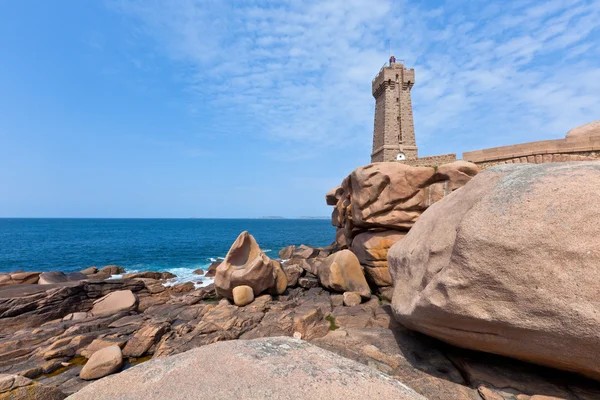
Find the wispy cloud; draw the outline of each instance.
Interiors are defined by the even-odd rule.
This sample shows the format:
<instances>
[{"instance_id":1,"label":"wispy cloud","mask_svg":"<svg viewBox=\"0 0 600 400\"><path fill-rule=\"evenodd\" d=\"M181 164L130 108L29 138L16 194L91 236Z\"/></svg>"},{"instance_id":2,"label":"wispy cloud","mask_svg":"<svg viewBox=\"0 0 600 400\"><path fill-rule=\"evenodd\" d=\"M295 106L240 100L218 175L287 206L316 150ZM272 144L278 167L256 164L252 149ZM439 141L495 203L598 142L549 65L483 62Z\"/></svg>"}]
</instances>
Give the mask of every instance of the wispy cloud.
<instances>
[{"instance_id":1,"label":"wispy cloud","mask_svg":"<svg viewBox=\"0 0 600 400\"><path fill-rule=\"evenodd\" d=\"M320 150L362 145L369 152L372 128L373 101L370 91L371 80L388 57L386 39L390 38L393 51L417 70L417 81L413 93L418 140L423 153L464 150L560 136L574 126L600 117L600 2L593 0L558 0L493 3L482 7L481 2L457 1L432 8L425 2L347 0L270 2L262 1L129 0L111 3L111 7L127 16L136 34L152 37L164 54L180 64L193 102L207 103L216 110L236 109L240 117L273 141L295 148L297 154L315 154Z\"/></svg>"}]
</instances>

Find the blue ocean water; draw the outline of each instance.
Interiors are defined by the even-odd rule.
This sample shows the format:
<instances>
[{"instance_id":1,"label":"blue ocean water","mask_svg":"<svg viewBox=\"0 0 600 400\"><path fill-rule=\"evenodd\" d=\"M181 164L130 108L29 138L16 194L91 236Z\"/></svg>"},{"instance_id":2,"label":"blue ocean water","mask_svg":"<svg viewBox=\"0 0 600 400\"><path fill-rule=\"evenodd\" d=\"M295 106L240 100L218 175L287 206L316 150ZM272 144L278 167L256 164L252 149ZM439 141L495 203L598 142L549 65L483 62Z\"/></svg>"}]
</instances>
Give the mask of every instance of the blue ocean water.
<instances>
[{"instance_id":1,"label":"blue ocean water","mask_svg":"<svg viewBox=\"0 0 600 400\"><path fill-rule=\"evenodd\" d=\"M43 271L58 270L66 272L81 270L90 266L119 265L130 271L152 270L157 271L170 271L179 276L190 274L193 269L205 268L216 258L225 256L229 248L240 232L247 230L255 237L261 248L267 255L276 258L280 249L291 244L304 244L321 247L331 244L335 238L335 231L329 220L305 219L0 219L0 273L17 270L32 271Z\"/></svg>"}]
</instances>

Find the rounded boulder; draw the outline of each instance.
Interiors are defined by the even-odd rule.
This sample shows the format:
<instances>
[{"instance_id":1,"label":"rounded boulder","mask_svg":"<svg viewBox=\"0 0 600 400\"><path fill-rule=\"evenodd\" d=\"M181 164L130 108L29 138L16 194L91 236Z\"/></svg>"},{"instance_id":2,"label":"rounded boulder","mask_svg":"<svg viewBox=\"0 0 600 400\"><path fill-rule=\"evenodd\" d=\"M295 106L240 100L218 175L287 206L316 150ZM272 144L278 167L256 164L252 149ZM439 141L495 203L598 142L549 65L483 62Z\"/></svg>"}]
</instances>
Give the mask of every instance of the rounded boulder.
<instances>
[{"instance_id":1,"label":"rounded boulder","mask_svg":"<svg viewBox=\"0 0 600 400\"><path fill-rule=\"evenodd\" d=\"M234 304L238 306L242 307L251 303L254 301L254 294L252 289L250 286L243 285L235 287L232 291Z\"/></svg>"},{"instance_id":2,"label":"rounded boulder","mask_svg":"<svg viewBox=\"0 0 600 400\"><path fill-rule=\"evenodd\" d=\"M93 353L91 357L83 367L80 373L80 378L86 380L98 379L119 371L123 364L123 357L121 349L118 345L113 345L101 349Z\"/></svg>"},{"instance_id":3,"label":"rounded boulder","mask_svg":"<svg viewBox=\"0 0 600 400\"><path fill-rule=\"evenodd\" d=\"M424 213L406 237L391 248L388 255L391 275L394 281L393 310L398 320L408 327L458 346L512 357L539 364L580 373L600 380L600 314L598 310L600 287L600 207L600 162L578 162L495 166L479 174L467 185L431 207Z\"/></svg>"}]
</instances>

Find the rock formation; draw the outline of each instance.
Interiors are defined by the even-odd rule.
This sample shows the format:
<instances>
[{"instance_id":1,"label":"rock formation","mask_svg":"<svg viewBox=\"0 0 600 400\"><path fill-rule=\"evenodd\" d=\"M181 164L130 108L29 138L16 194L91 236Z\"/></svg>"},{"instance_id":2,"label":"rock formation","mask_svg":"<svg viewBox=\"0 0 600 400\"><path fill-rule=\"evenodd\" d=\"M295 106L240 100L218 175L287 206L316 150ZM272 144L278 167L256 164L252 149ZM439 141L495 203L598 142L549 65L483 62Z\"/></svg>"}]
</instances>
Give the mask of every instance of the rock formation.
<instances>
[{"instance_id":1,"label":"rock formation","mask_svg":"<svg viewBox=\"0 0 600 400\"><path fill-rule=\"evenodd\" d=\"M376 393L378 397L402 400L424 400L426 399L398 381L376 370L299 340L288 338L270 338L245 341L220 342L165 359L153 360L115 376L94 382L70 398L74 400L83 399L87 400L117 398L138 399L189 399L192 392L194 398L227 399L305 399L309 394L311 398L326 399L362 399L371 397ZM200 370L203 379L197 379ZM219 368L206 368L212 364Z\"/></svg>"},{"instance_id":2,"label":"rock formation","mask_svg":"<svg viewBox=\"0 0 600 400\"><path fill-rule=\"evenodd\" d=\"M0 400L62 400L66 398L66 395L56 388L37 383L25 377L17 375L0 374Z\"/></svg>"},{"instance_id":3,"label":"rock formation","mask_svg":"<svg viewBox=\"0 0 600 400\"><path fill-rule=\"evenodd\" d=\"M277 273L274 269L274 265L271 261L261 250L254 237L245 231L241 233L231 247L223 262L217 267L214 284L218 295L228 298L233 301L233 290L236 286L240 286L244 285L252 288L254 295L258 295L276 285L276 279Z\"/></svg>"},{"instance_id":4,"label":"rock formation","mask_svg":"<svg viewBox=\"0 0 600 400\"><path fill-rule=\"evenodd\" d=\"M332 217L332 224L337 227L336 242L338 249L351 249L358 257L369 283L381 293L392 284L387 263L387 251L395 243L403 238L406 233L426 209L465 184L479 171L474 164L462 161L458 161L436 167L413 167L402 163L392 162L379 162L358 168L342 181L342 185L331 190L326 196L326 204L334 206Z\"/></svg>"},{"instance_id":5,"label":"rock formation","mask_svg":"<svg viewBox=\"0 0 600 400\"><path fill-rule=\"evenodd\" d=\"M318 277L319 281L324 287L337 292L355 292L367 299L371 297L371 291L368 285L358 259L350 250L342 250L331 255L318 265Z\"/></svg>"},{"instance_id":6,"label":"rock formation","mask_svg":"<svg viewBox=\"0 0 600 400\"><path fill-rule=\"evenodd\" d=\"M600 162L581 162L576 163L495 166L480 173L465 187L427 210L404 239L393 246L388 255L391 273L395 284L393 307L398 319L408 327L459 346L508 356L552 367L577 372L600 380L600 315L597 310L600 290L600 211L597 206L600 199Z\"/></svg>"},{"instance_id":7,"label":"rock formation","mask_svg":"<svg viewBox=\"0 0 600 400\"><path fill-rule=\"evenodd\" d=\"M89 360L84 366L80 374L81 379L90 380L101 378L110 374L120 371L123 364L123 356L120 347L116 345L112 345L104 348L93 353Z\"/></svg>"}]
</instances>

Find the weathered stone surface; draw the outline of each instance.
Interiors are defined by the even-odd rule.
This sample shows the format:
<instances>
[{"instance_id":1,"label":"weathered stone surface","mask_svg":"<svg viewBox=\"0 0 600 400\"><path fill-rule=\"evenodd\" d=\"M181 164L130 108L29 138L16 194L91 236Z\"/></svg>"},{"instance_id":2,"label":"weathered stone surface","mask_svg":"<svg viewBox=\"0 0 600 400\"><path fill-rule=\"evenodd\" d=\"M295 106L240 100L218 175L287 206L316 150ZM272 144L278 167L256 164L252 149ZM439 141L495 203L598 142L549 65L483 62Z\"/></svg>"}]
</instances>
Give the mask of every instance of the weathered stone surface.
<instances>
[{"instance_id":1,"label":"weathered stone surface","mask_svg":"<svg viewBox=\"0 0 600 400\"><path fill-rule=\"evenodd\" d=\"M233 244L223 262L217 267L214 284L218 295L225 297L231 300L233 299L232 289L242 285L250 286L253 290L254 294L257 295L274 286L275 282L273 267L271 261L260 249L253 236L246 231L241 233Z\"/></svg>"},{"instance_id":2,"label":"weathered stone surface","mask_svg":"<svg viewBox=\"0 0 600 400\"><path fill-rule=\"evenodd\" d=\"M291 258L295 249L295 245L290 245L280 250L279 254L279 258L282 260L286 260Z\"/></svg>"},{"instance_id":3,"label":"weathered stone surface","mask_svg":"<svg viewBox=\"0 0 600 400\"><path fill-rule=\"evenodd\" d=\"M216 270L218 266L223 262L221 261L215 261L217 262L212 262L208 268L207 269L204 276L207 277L214 277L216 274Z\"/></svg>"},{"instance_id":4,"label":"weathered stone surface","mask_svg":"<svg viewBox=\"0 0 600 400\"><path fill-rule=\"evenodd\" d=\"M69 313L79 311L80 307L85 306L86 301L91 304L86 293L84 284L77 282L67 282L67 283L47 285L6 286L0 287L0 317L2 321L2 328L3 332L29 327L37 327L53 319L61 318Z\"/></svg>"},{"instance_id":5,"label":"weathered stone surface","mask_svg":"<svg viewBox=\"0 0 600 400\"><path fill-rule=\"evenodd\" d=\"M306 289L317 288L319 285L318 279L316 277L312 276L305 276L298 279L298 285L303 288Z\"/></svg>"},{"instance_id":6,"label":"weathered stone surface","mask_svg":"<svg viewBox=\"0 0 600 400\"><path fill-rule=\"evenodd\" d=\"M462 189L428 209L405 238L392 247L388 255L395 286L393 305L398 319L408 327L460 346L513 357L556 368L569 370L600 379L600 316L597 312L600 268L600 224L600 210L596 205L599 199L600 163L594 162L579 163L507 165L487 169Z\"/></svg>"},{"instance_id":7,"label":"weathered stone surface","mask_svg":"<svg viewBox=\"0 0 600 400\"><path fill-rule=\"evenodd\" d=\"M335 196L329 194L327 198L329 202L337 199L332 216L332 224L338 228L336 235L336 243L340 250L350 246L355 236L368 229L392 229L404 231L410 229L419 216L431 205L465 184L478 172L478 167L474 164L462 161L458 161L442 165L437 169L430 167L413 167L405 164L393 162L379 162L358 168L342 181L341 188L335 188Z\"/></svg>"},{"instance_id":8,"label":"weathered stone surface","mask_svg":"<svg viewBox=\"0 0 600 400\"><path fill-rule=\"evenodd\" d=\"M398 379L428 399L433 400L480 400L476 390L466 386L460 372L445 356L441 351L436 348L434 340L400 327L394 331L378 327L369 328L343 328L330 332L324 337L314 340L313 344L354 360L366 364Z\"/></svg>"},{"instance_id":9,"label":"weathered stone surface","mask_svg":"<svg viewBox=\"0 0 600 400\"><path fill-rule=\"evenodd\" d=\"M204 275L205 271L202 269L197 269L192 272L197 275L202 275L200 276Z\"/></svg>"},{"instance_id":10,"label":"weathered stone surface","mask_svg":"<svg viewBox=\"0 0 600 400\"><path fill-rule=\"evenodd\" d=\"M319 272L319 268L318 270L319 264L324 260L320 259L308 259L310 260L302 259L294 259L290 260L290 265L293 264L300 265L306 272L311 274L315 276L317 276Z\"/></svg>"},{"instance_id":11,"label":"weathered stone surface","mask_svg":"<svg viewBox=\"0 0 600 400\"><path fill-rule=\"evenodd\" d=\"M571 129L566 135L567 138L576 137L595 136L600 135L600 119L581 126Z\"/></svg>"},{"instance_id":12,"label":"weathered stone surface","mask_svg":"<svg viewBox=\"0 0 600 400\"><path fill-rule=\"evenodd\" d=\"M186 293L191 292L195 290L195 286L193 282L187 282L178 284L172 286L172 291L176 293Z\"/></svg>"},{"instance_id":13,"label":"weathered stone surface","mask_svg":"<svg viewBox=\"0 0 600 400\"><path fill-rule=\"evenodd\" d=\"M125 397L131 400L140 399L147 400L151 398L188 399L190 393L199 398L226 399L238 398L251 399L306 399L306 387L310 388L311 397L322 399L362 399L372 397L375 392L379 398L408 399L425 399L398 381L380 372L299 340L287 338L271 338L245 341L234 341L213 344L165 359L155 359L111 377L93 383L72 396L73 400L83 399L88 400ZM202 371L203 379L197 380L197 371ZM220 368L206 368L206 365L218 365Z\"/></svg>"},{"instance_id":14,"label":"weathered stone surface","mask_svg":"<svg viewBox=\"0 0 600 400\"><path fill-rule=\"evenodd\" d=\"M357 257L361 265L365 267L364 272L368 282L376 286L391 286L392 282L388 267L387 256L389 249L406 235L406 232L402 232L393 230L386 230L382 231L370 231L358 234L353 240L350 249Z\"/></svg>"},{"instance_id":15,"label":"weathered stone surface","mask_svg":"<svg viewBox=\"0 0 600 400\"><path fill-rule=\"evenodd\" d=\"M254 294L252 289L250 286L242 285L234 288L232 292L233 292L233 298L235 305L242 307L253 302L254 300Z\"/></svg>"},{"instance_id":16,"label":"weathered stone surface","mask_svg":"<svg viewBox=\"0 0 600 400\"><path fill-rule=\"evenodd\" d=\"M74 281L87 280L88 278L88 276L80 272L71 272L67 274L67 277L68 281Z\"/></svg>"},{"instance_id":17,"label":"weathered stone surface","mask_svg":"<svg viewBox=\"0 0 600 400\"><path fill-rule=\"evenodd\" d=\"M170 272L166 271L161 273L161 279L164 280L175 278L177 277L176 275Z\"/></svg>"},{"instance_id":18,"label":"weathered stone surface","mask_svg":"<svg viewBox=\"0 0 600 400\"><path fill-rule=\"evenodd\" d=\"M135 273L125 274L123 275L123 279L145 278L150 279L158 280L162 279L162 275L160 272L148 271L144 271L146 272Z\"/></svg>"},{"instance_id":19,"label":"weathered stone surface","mask_svg":"<svg viewBox=\"0 0 600 400\"><path fill-rule=\"evenodd\" d=\"M274 295L279 295L284 293L288 285L288 280L287 276L282 267L280 262L275 260L271 260L272 267L273 271L274 281L275 279L274 285L270 289L270 293Z\"/></svg>"},{"instance_id":20,"label":"weathered stone surface","mask_svg":"<svg viewBox=\"0 0 600 400\"><path fill-rule=\"evenodd\" d=\"M51 271L49 272L42 272L39 276L38 284L43 285L51 284L68 282L69 280L66 274L62 272L58 271Z\"/></svg>"},{"instance_id":21,"label":"weathered stone surface","mask_svg":"<svg viewBox=\"0 0 600 400\"><path fill-rule=\"evenodd\" d=\"M115 314L121 311L126 311L135 309L138 303L137 297L133 294L131 290L125 290L121 291L115 291L95 301L91 310L90 314L95 316Z\"/></svg>"},{"instance_id":22,"label":"weathered stone surface","mask_svg":"<svg viewBox=\"0 0 600 400\"><path fill-rule=\"evenodd\" d=\"M293 332L299 332L304 340L311 340L326 335L330 327L330 323L324 319L324 314L322 310L319 306L312 304L304 304L296 309L293 320Z\"/></svg>"},{"instance_id":23,"label":"weathered stone surface","mask_svg":"<svg viewBox=\"0 0 600 400\"><path fill-rule=\"evenodd\" d=\"M325 287L334 291L341 292L356 292L368 299L371 295L371 291L366 280L359 262L356 256L350 250L341 250L325 259L319 266L319 273L318 275L320 283Z\"/></svg>"},{"instance_id":24,"label":"weathered stone surface","mask_svg":"<svg viewBox=\"0 0 600 400\"><path fill-rule=\"evenodd\" d=\"M339 200L343 195L344 191L342 186L337 186L329 191L326 195L326 204L330 206L335 206Z\"/></svg>"},{"instance_id":25,"label":"weathered stone surface","mask_svg":"<svg viewBox=\"0 0 600 400\"><path fill-rule=\"evenodd\" d=\"M289 287L293 287L297 285L298 283L299 278L301 277L304 272L304 270L301 266L297 265L284 265L283 269L287 277L288 282L287 285Z\"/></svg>"},{"instance_id":26,"label":"weathered stone surface","mask_svg":"<svg viewBox=\"0 0 600 400\"><path fill-rule=\"evenodd\" d=\"M116 275L125 273L125 271L122 267L114 265L108 265L103 267L97 272L100 274Z\"/></svg>"},{"instance_id":27,"label":"weathered stone surface","mask_svg":"<svg viewBox=\"0 0 600 400\"><path fill-rule=\"evenodd\" d=\"M301 245L295 249L292 254L291 258L302 259L308 259L313 257L317 255L317 251L315 248L304 245Z\"/></svg>"},{"instance_id":28,"label":"weathered stone surface","mask_svg":"<svg viewBox=\"0 0 600 400\"><path fill-rule=\"evenodd\" d=\"M66 398L66 395L59 390L53 387L34 382L30 379L18 375L0 374L0 400L62 400Z\"/></svg>"},{"instance_id":29,"label":"weathered stone surface","mask_svg":"<svg viewBox=\"0 0 600 400\"><path fill-rule=\"evenodd\" d=\"M19 284L34 284L38 282L40 274L40 272L15 272L11 273L5 274L0 274L0 286L12 285Z\"/></svg>"},{"instance_id":30,"label":"weathered stone surface","mask_svg":"<svg viewBox=\"0 0 600 400\"><path fill-rule=\"evenodd\" d=\"M98 272L98 268L94 266L89 267L81 271L80 272L86 275L93 275L97 273Z\"/></svg>"},{"instance_id":31,"label":"weathered stone surface","mask_svg":"<svg viewBox=\"0 0 600 400\"><path fill-rule=\"evenodd\" d=\"M76 313L71 313L62 318L62 321L80 321L86 319L88 316L89 315L85 312L74 312Z\"/></svg>"},{"instance_id":32,"label":"weathered stone surface","mask_svg":"<svg viewBox=\"0 0 600 400\"><path fill-rule=\"evenodd\" d=\"M151 294L156 294L164 292L166 288L161 281L155 279L143 278L134 278L143 282L146 288L149 292Z\"/></svg>"},{"instance_id":33,"label":"weathered stone surface","mask_svg":"<svg viewBox=\"0 0 600 400\"><path fill-rule=\"evenodd\" d=\"M361 295L359 293L355 292L344 292L343 295L343 304L346 306L350 307L360 305L362 301Z\"/></svg>"},{"instance_id":34,"label":"weathered stone surface","mask_svg":"<svg viewBox=\"0 0 600 400\"><path fill-rule=\"evenodd\" d=\"M406 229L410 228L425 209L430 205L427 187L433 180L435 173L434 168L424 167L413 167L400 163L374 163L357 169L350 174L349 187L343 189L350 195L352 221L355 226L368 228L375 227L402 228Z\"/></svg>"},{"instance_id":35,"label":"weathered stone surface","mask_svg":"<svg viewBox=\"0 0 600 400\"><path fill-rule=\"evenodd\" d=\"M253 339L264 337L291 336L293 335L293 317L294 311L290 309L286 310L273 310L266 313L257 327L252 330L241 335L240 338L244 340Z\"/></svg>"},{"instance_id":36,"label":"weathered stone surface","mask_svg":"<svg viewBox=\"0 0 600 400\"><path fill-rule=\"evenodd\" d=\"M96 352L107 347L116 345L122 348L126 344L126 340L121 338L97 338L92 341L87 347L80 352L82 356L88 359Z\"/></svg>"},{"instance_id":37,"label":"weathered stone surface","mask_svg":"<svg viewBox=\"0 0 600 400\"><path fill-rule=\"evenodd\" d=\"M157 343L168 330L171 325L168 323L151 323L144 326L131 337L127 342L122 352L124 357L140 357L146 354L146 353L153 345Z\"/></svg>"},{"instance_id":38,"label":"weathered stone surface","mask_svg":"<svg viewBox=\"0 0 600 400\"><path fill-rule=\"evenodd\" d=\"M98 379L119 371L123 364L123 359L122 352L119 346L113 345L99 350L94 353L84 366L80 374L81 379L87 380Z\"/></svg>"}]
</instances>

